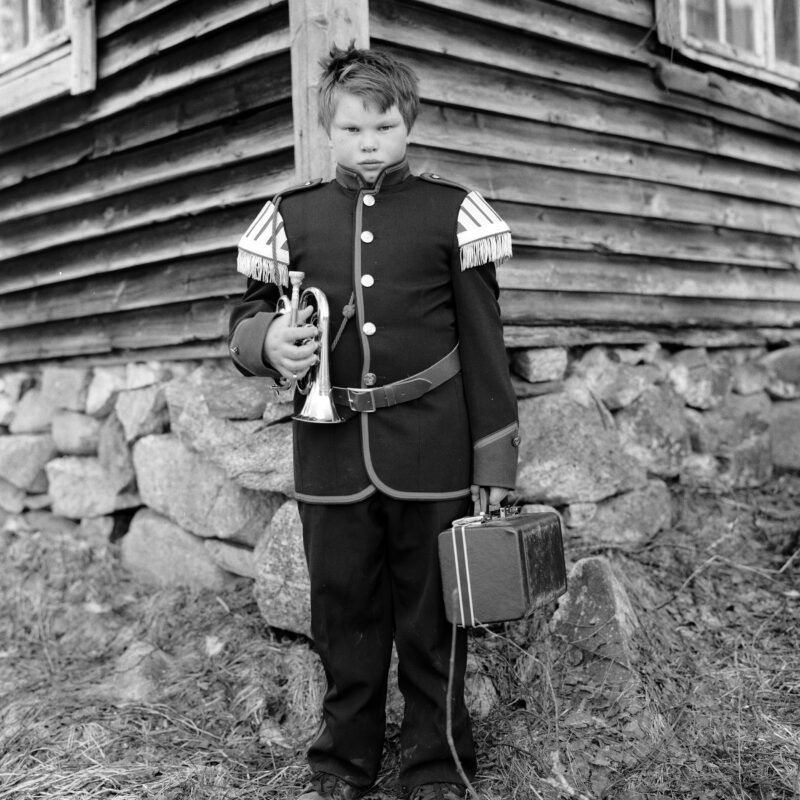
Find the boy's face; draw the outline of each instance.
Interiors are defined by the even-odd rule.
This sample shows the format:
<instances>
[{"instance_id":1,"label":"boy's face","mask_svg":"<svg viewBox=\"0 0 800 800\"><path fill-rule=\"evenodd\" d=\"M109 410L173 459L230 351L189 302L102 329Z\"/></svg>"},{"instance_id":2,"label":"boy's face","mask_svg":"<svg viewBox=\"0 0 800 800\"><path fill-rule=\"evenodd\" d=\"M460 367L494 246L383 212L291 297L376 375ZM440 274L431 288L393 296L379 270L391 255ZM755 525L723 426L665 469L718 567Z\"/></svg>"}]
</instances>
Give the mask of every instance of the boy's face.
<instances>
[{"instance_id":1,"label":"boy's face","mask_svg":"<svg viewBox=\"0 0 800 800\"><path fill-rule=\"evenodd\" d=\"M409 134L397 104L381 113L374 104L366 104L362 97L342 92L338 96L329 134L334 157L337 164L358 173L366 183L373 184L383 169L401 161L405 156Z\"/></svg>"}]
</instances>

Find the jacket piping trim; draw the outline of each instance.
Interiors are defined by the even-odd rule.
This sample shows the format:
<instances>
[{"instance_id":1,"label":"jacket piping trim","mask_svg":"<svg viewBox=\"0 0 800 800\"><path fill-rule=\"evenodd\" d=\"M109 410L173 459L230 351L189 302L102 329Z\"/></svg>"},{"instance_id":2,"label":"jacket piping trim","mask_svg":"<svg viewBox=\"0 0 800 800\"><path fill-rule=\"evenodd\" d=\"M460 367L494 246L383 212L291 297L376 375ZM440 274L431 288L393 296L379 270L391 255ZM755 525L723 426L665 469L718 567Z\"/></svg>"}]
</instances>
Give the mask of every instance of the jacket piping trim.
<instances>
[{"instance_id":1,"label":"jacket piping trim","mask_svg":"<svg viewBox=\"0 0 800 800\"><path fill-rule=\"evenodd\" d=\"M350 504L363 500L375 493L378 489L374 486L370 485L359 492L347 495L317 495L298 492L295 492L295 498L303 502L314 504L329 504L333 505Z\"/></svg>"},{"instance_id":2,"label":"jacket piping trim","mask_svg":"<svg viewBox=\"0 0 800 800\"><path fill-rule=\"evenodd\" d=\"M505 427L476 441L473 446L474 450L481 448L501 439L508 435L509 433L516 432L518 426L518 422L513 422Z\"/></svg>"}]
</instances>

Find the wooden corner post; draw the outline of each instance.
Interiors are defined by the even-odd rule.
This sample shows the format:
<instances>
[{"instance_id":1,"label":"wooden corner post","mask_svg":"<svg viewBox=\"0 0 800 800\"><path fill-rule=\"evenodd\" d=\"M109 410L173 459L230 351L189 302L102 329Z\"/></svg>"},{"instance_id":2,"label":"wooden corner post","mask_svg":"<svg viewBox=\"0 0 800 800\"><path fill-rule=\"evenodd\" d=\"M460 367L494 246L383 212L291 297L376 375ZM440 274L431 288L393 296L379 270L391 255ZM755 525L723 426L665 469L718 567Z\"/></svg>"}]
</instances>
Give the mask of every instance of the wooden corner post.
<instances>
[{"instance_id":1,"label":"wooden corner post","mask_svg":"<svg viewBox=\"0 0 800 800\"><path fill-rule=\"evenodd\" d=\"M358 47L369 47L369 23L368 0L289 0L289 16L291 40L291 66L295 167L297 181L303 181L313 178L332 178L334 171L327 135L317 122L317 88L320 69L319 61L327 55L332 45L344 47L353 39Z\"/></svg>"}]
</instances>

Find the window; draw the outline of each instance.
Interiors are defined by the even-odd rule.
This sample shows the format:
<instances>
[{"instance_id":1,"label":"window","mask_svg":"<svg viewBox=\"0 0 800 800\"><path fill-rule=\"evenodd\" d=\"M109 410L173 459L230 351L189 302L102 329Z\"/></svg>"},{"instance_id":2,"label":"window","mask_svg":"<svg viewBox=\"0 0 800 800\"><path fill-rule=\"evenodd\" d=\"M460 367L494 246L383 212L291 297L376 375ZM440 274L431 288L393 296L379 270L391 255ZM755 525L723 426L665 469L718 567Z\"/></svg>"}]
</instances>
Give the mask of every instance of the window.
<instances>
[{"instance_id":1,"label":"window","mask_svg":"<svg viewBox=\"0 0 800 800\"><path fill-rule=\"evenodd\" d=\"M34 104L62 94L84 92L94 88L96 76L95 65L95 41L94 0L0 0L0 115L12 113Z\"/></svg>"},{"instance_id":2,"label":"window","mask_svg":"<svg viewBox=\"0 0 800 800\"><path fill-rule=\"evenodd\" d=\"M660 40L687 56L706 63L795 88L800 85L800 0L657 0L657 21Z\"/></svg>"}]
</instances>

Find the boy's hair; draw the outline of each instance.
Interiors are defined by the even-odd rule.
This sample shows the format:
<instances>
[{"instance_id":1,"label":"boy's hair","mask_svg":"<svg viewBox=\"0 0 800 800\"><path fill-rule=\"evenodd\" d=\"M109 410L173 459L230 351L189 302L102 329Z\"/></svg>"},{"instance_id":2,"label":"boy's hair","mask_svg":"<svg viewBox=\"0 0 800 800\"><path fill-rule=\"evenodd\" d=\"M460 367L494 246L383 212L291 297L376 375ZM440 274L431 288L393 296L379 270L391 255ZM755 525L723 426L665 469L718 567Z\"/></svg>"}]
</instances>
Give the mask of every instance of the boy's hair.
<instances>
[{"instance_id":1,"label":"boy's hair","mask_svg":"<svg viewBox=\"0 0 800 800\"><path fill-rule=\"evenodd\" d=\"M387 53L370 49L357 49L352 41L346 50L332 46L329 57L319 62L323 69L318 91L318 121L328 134L335 111L338 92L345 92L361 97L365 103L375 104L382 114L396 104L409 132L419 112L418 79L413 70Z\"/></svg>"}]
</instances>

